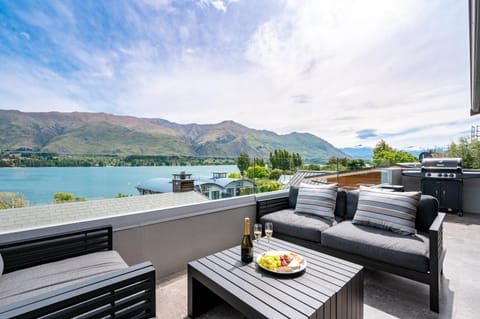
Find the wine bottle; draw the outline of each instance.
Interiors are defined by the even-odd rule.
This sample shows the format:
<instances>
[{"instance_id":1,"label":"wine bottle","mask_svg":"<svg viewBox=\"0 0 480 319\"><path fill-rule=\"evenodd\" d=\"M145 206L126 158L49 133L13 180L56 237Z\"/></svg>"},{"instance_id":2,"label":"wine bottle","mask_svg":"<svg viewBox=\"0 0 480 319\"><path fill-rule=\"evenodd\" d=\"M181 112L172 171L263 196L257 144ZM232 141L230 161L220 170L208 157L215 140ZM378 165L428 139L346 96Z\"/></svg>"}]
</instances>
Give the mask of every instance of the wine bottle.
<instances>
[{"instance_id":1,"label":"wine bottle","mask_svg":"<svg viewBox=\"0 0 480 319\"><path fill-rule=\"evenodd\" d=\"M253 244L251 240L250 233L250 220L247 216L245 219L245 224L244 235L241 244L241 258L242 262L247 263L251 262L253 259Z\"/></svg>"}]
</instances>

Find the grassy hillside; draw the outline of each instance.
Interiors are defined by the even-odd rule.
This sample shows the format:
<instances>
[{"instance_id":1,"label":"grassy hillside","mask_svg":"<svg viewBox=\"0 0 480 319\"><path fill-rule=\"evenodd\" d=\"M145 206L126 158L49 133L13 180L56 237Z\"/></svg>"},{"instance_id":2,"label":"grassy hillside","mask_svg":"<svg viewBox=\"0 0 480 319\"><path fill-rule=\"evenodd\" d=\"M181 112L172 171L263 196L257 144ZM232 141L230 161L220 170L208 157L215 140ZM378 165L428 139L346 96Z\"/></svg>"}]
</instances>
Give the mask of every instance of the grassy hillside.
<instances>
[{"instance_id":1,"label":"grassy hillside","mask_svg":"<svg viewBox=\"0 0 480 319\"><path fill-rule=\"evenodd\" d=\"M241 153L247 153L252 156L268 158L269 153L275 149L286 149L290 152L300 153L303 158L309 160L325 160L332 156L345 157L346 155L321 138L307 133L295 133L280 135L269 131L252 129L232 121L226 121L216 124L201 125L197 124L179 124L160 119L147 119L128 116L118 116L102 113L82 113L78 112L68 113L53 112L43 113L29 113L7 110L0 110L0 149L11 149L27 148L35 151L52 152L63 154L106 154L129 155L174 155L210 157L236 157Z\"/></svg>"}]
</instances>

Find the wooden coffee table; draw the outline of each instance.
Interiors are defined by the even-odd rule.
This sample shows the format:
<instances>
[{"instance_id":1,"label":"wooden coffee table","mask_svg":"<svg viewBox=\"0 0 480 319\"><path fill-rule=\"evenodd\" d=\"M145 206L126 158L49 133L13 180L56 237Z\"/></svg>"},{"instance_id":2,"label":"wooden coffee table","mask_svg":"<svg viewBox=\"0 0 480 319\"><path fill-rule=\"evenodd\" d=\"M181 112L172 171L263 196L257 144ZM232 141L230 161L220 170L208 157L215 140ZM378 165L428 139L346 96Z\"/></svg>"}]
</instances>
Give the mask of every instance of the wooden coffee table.
<instances>
[{"instance_id":1,"label":"wooden coffee table","mask_svg":"<svg viewBox=\"0 0 480 319\"><path fill-rule=\"evenodd\" d=\"M270 250L280 250L296 252L304 257L307 262L307 268L303 272L293 275L283 275L271 273L260 268L255 263L243 264L240 260L240 246L234 247L194 261L188 264L188 315L193 318L207 311L221 302L225 301L248 318L363 318L363 267L359 265L278 239L272 238L270 246ZM260 253L268 249L266 238L262 238L258 247L254 241L255 253Z\"/></svg>"}]
</instances>

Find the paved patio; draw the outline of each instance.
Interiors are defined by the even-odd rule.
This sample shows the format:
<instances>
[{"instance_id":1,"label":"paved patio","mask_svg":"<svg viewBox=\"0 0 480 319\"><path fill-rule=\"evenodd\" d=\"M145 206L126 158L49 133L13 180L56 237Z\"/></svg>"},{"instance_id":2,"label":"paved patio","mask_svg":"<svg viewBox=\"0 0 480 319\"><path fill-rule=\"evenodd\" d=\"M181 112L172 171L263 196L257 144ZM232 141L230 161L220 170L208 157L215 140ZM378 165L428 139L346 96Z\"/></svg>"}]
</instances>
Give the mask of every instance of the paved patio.
<instances>
[{"instance_id":1,"label":"paved patio","mask_svg":"<svg viewBox=\"0 0 480 319\"><path fill-rule=\"evenodd\" d=\"M449 213L444 224L444 244L447 250L446 259L444 265L444 274L441 285L440 314L433 313L429 309L429 286L386 273L367 270L364 285L364 314L366 319L395 318L460 318L465 319L472 318L478 318L480 313L480 214L465 214L462 218ZM157 318L187 318L187 283L185 271L164 279L158 284L157 293ZM226 305L221 305L203 316L203 318L243 318L236 310Z\"/></svg>"}]
</instances>

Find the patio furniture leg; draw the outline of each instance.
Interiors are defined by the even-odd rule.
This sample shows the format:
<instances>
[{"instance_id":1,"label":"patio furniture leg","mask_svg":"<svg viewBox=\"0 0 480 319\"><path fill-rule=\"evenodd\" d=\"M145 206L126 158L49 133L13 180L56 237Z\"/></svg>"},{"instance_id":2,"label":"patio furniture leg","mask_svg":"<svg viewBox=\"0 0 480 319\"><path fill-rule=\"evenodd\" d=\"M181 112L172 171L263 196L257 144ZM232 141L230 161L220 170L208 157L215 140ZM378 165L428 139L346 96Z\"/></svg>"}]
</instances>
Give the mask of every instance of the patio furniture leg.
<instances>
[{"instance_id":1,"label":"patio furniture leg","mask_svg":"<svg viewBox=\"0 0 480 319\"><path fill-rule=\"evenodd\" d=\"M439 314L439 288L440 278L438 268L437 270L433 270L431 274L432 276L432 281L430 284L430 309L435 312Z\"/></svg>"}]
</instances>

